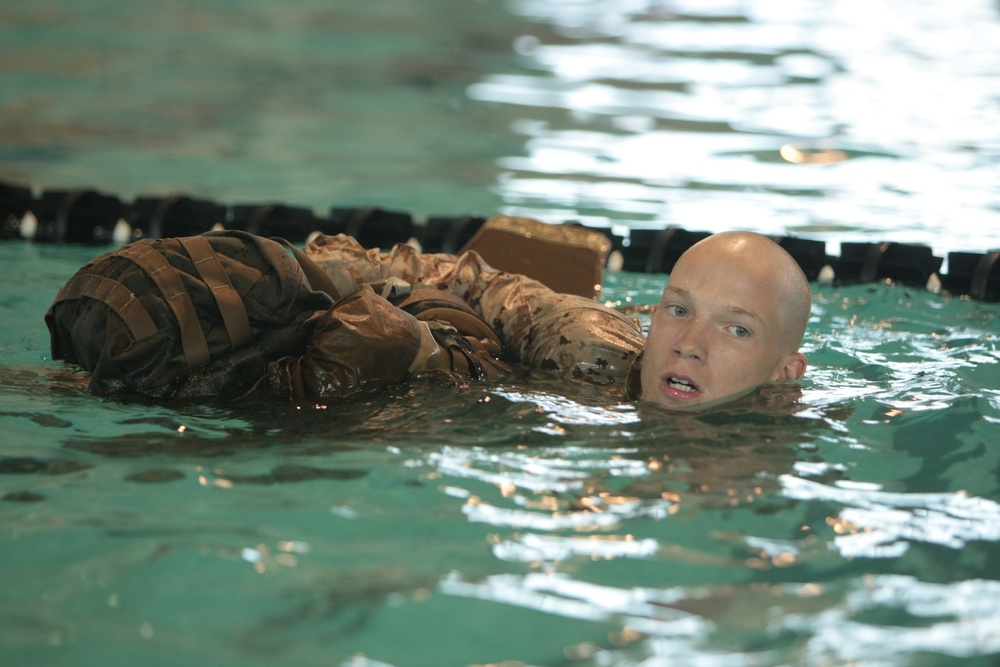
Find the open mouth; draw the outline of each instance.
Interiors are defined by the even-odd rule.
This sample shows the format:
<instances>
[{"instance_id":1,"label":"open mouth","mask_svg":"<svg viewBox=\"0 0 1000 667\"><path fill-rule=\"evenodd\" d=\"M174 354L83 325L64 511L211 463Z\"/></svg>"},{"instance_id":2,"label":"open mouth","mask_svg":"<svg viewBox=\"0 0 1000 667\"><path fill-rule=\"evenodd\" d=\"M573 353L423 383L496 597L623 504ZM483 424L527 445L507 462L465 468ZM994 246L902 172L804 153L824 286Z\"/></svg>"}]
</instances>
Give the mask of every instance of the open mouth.
<instances>
[{"instance_id":1,"label":"open mouth","mask_svg":"<svg viewBox=\"0 0 1000 667\"><path fill-rule=\"evenodd\" d=\"M695 394L700 392L699 387L689 380L674 376L669 376L665 378L665 383L668 388L674 392L682 394Z\"/></svg>"},{"instance_id":2,"label":"open mouth","mask_svg":"<svg viewBox=\"0 0 1000 667\"><path fill-rule=\"evenodd\" d=\"M694 392L698 390L693 384L687 381L676 378L668 378L668 387L682 391Z\"/></svg>"}]
</instances>

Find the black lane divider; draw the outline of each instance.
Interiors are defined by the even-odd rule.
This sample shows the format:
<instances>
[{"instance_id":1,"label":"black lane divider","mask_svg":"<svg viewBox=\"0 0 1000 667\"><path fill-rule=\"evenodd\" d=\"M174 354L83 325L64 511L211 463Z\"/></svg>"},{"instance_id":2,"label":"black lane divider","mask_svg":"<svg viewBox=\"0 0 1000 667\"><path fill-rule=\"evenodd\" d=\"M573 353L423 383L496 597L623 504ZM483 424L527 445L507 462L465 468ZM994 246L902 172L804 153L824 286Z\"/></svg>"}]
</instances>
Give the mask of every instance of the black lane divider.
<instances>
[{"instance_id":1,"label":"black lane divider","mask_svg":"<svg viewBox=\"0 0 1000 667\"><path fill-rule=\"evenodd\" d=\"M140 197L130 203L93 189L31 191L27 186L0 181L0 239L30 239L39 243L121 244L136 239L195 235L213 229L238 229L265 236L279 236L301 245L315 232L353 235L365 248L384 248L416 238L425 252L457 253L488 219L477 215L428 217L422 225L415 222L411 214L374 207L348 208L332 207L324 218L310 209L277 203L249 203L226 205L185 196ZM947 273L940 272L944 259L936 256L928 246L889 242L875 243L842 242L840 257L828 255L824 241L785 236L773 238L797 260L810 281L834 281L841 284L870 283L888 280L914 287L938 286L954 294L992 302L1000 301L1000 249L983 252L949 252ZM712 233L671 226L663 229L635 229L627 238L614 234L610 228L597 229L608 237L624 271L668 274L683 251Z\"/></svg>"}]
</instances>

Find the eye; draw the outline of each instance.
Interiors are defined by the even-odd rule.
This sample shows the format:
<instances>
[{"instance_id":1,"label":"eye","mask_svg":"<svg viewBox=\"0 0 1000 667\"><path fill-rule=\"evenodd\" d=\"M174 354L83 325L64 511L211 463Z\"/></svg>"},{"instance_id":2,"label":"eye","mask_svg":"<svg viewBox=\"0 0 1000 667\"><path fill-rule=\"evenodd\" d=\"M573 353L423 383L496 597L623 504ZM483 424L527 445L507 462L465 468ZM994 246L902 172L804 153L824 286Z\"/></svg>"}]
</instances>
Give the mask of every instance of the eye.
<instances>
[{"instance_id":1,"label":"eye","mask_svg":"<svg viewBox=\"0 0 1000 667\"><path fill-rule=\"evenodd\" d=\"M676 317L687 317L688 311L685 307L680 305L673 304L667 306L666 310L672 315Z\"/></svg>"},{"instance_id":2,"label":"eye","mask_svg":"<svg viewBox=\"0 0 1000 667\"><path fill-rule=\"evenodd\" d=\"M746 327L739 325L733 325L730 329L733 334L737 337L741 338L745 338L750 337L752 332Z\"/></svg>"}]
</instances>

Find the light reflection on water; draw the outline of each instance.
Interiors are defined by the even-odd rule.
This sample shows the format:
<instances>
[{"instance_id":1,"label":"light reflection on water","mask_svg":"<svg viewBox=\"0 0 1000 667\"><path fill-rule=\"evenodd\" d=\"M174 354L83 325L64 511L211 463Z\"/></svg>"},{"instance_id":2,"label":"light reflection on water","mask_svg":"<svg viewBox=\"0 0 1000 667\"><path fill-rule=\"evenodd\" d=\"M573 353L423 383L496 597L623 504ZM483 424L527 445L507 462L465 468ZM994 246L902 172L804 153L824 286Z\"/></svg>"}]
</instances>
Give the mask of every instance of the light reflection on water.
<instances>
[{"instance_id":1,"label":"light reflection on water","mask_svg":"<svg viewBox=\"0 0 1000 667\"><path fill-rule=\"evenodd\" d=\"M812 617L791 616L776 624L776 631L784 630L811 635L806 654L808 661L840 660L855 664L894 664L903 656L927 652L940 655L968 658L1000 652L1000 634L997 629L1000 618L1000 586L996 580L970 580L948 584L923 582L913 577L897 575L878 575L853 585L843 604ZM919 627L858 623L854 615L885 611L906 613Z\"/></svg>"},{"instance_id":2,"label":"light reflection on water","mask_svg":"<svg viewBox=\"0 0 1000 667\"><path fill-rule=\"evenodd\" d=\"M684 228L717 231L739 227L824 238L835 253L845 240L888 240L927 244L940 251L1000 247L1000 219L997 202L1000 109L994 100L1000 54L982 46L1000 41L996 6L984 0L971 0L912 11L910 3L893 0L870 2L633 2L517 0L511 8L538 26L515 42L526 73L489 75L468 90L473 99L522 108L516 128L526 136L525 153L500 162L509 170L499 183L509 210L554 220L575 219L602 226L619 221L634 226L676 224Z\"/></svg>"},{"instance_id":3,"label":"light reflection on water","mask_svg":"<svg viewBox=\"0 0 1000 667\"><path fill-rule=\"evenodd\" d=\"M635 632L657 636L693 638L703 634L709 625L701 618L672 608L667 605L679 598L675 592L649 589L634 589L628 590L578 581L558 574L530 574L525 576L502 575L491 578L483 584L472 584L451 578L444 580L441 584L442 591L448 594L470 596L529 607L568 617L596 621L618 616Z\"/></svg>"},{"instance_id":4,"label":"light reflection on water","mask_svg":"<svg viewBox=\"0 0 1000 667\"><path fill-rule=\"evenodd\" d=\"M992 580L938 584L903 575L868 576L842 584L817 582L768 588L711 586L645 587L639 578L624 576L632 585L598 585L574 575L583 560L594 563L638 560L723 566L717 555L682 548L684 528L676 522L702 502L691 492L725 480L700 467L718 462L684 463L682 454L673 458L677 469L692 465L694 481L686 493L663 492L660 498L630 497L628 487L619 495L588 488L586 479L611 479L625 472L631 481L663 474L660 466L634 462L623 469L621 455L644 456L638 451L557 448L519 452L443 451L427 459L449 485L444 492L463 501L462 512L470 522L491 524L499 531L492 541L492 554L500 561L530 565L532 574L499 574L470 582L454 572L439 583L440 593L523 607L562 617L614 623L622 629L610 646L575 647L586 654L581 664L675 664L679 658L710 665L787 664L786 660L825 661L894 661L926 651L952 656L977 656L1000 649L1000 607L980 597L977 585L994 586ZM765 490L763 498L773 494L804 503L833 505L824 523L791 540L760 536L741 526L729 538L738 548L728 565L735 565L740 550L749 569L791 569L791 578L814 576L831 565L831 552L845 559L901 559L914 544L937 545L959 551L971 543L1000 543L1000 505L990 499L959 493L888 492L878 484L840 479L827 483L810 479L848 476L854 464L794 463L795 474L778 474L777 489ZM770 637L802 638L802 648L731 652L714 646L706 639L747 630L748 622L735 609L771 609L756 631ZM473 482L497 487L497 503L487 502L461 485ZM921 626L908 629L867 615L886 612L899 622ZM770 475L757 473L757 483L769 488ZM668 489L667 475L651 486ZM722 498L744 501L723 489ZM678 531L681 542L672 545L671 535Z\"/></svg>"},{"instance_id":5,"label":"light reflection on water","mask_svg":"<svg viewBox=\"0 0 1000 667\"><path fill-rule=\"evenodd\" d=\"M985 498L969 497L963 493L946 494L894 493L882 491L877 485L840 483L836 486L828 486L790 475L783 475L779 479L785 496L801 500L831 501L848 506L835 519L829 520L837 535L832 542L844 557L896 557L906 552L910 541L927 542L958 549L975 540L1000 541L1000 504Z\"/></svg>"}]
</instances>

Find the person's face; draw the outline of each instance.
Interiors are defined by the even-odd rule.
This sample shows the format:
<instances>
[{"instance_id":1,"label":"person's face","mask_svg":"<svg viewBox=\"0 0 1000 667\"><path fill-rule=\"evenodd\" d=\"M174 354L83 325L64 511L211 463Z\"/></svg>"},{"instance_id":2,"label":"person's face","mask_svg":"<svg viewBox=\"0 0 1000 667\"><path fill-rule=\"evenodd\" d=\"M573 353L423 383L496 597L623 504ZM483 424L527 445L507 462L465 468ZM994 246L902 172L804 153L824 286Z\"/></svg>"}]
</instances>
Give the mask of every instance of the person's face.
<instances>
[{"instance_id":1,"label":"person's face","mask_svg":"<svg viewBox=\"0 0 1000 667\"><path fill-rule=\"evenodd\" d=\"M677 262L650 325L641 368L642 398L675 409L698 408L743 394L763 383L800 378L805 368L805 358L794 350L788 350L783 330L781 290L770 268L753 256L720 256L707 247L691 249Z\"/></svg>"}]
</instances>

